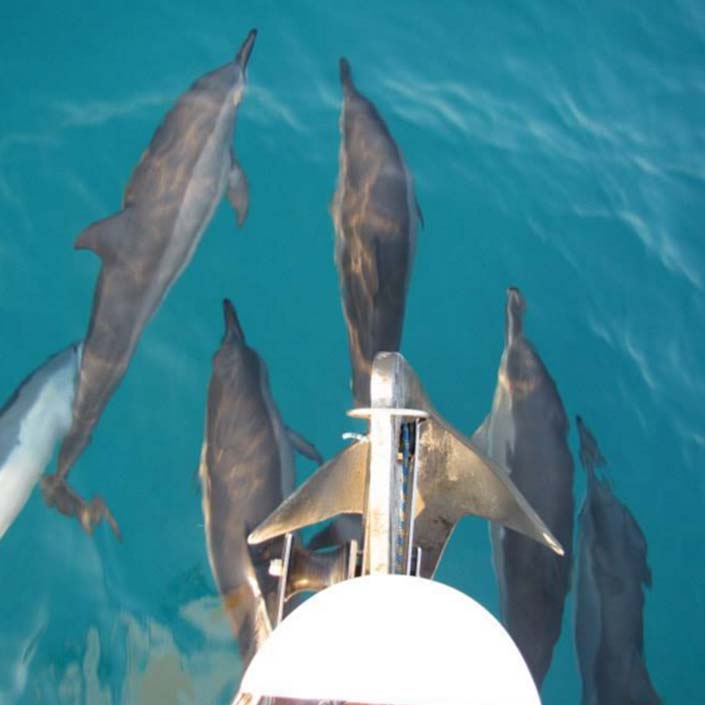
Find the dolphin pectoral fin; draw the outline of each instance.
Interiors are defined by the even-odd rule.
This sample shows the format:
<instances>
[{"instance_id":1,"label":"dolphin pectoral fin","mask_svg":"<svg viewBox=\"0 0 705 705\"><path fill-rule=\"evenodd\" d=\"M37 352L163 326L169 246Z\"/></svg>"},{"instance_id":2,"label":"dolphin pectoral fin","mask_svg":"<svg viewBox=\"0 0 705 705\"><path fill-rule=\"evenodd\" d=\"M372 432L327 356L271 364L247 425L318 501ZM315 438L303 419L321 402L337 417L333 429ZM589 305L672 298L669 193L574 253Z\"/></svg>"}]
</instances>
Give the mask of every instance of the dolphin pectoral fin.
<instances>
[{"instance_id":1,"label":"dolphin pectoral fin","mask_svg":"<svg viewBox=\"0 0 705 705\"><path fill-rule=\"evenodd\" d=\"M206 439L202 444L199 462L193 473L192 480L192 486L195 494L202 489L205 495L205 486L209 484L209 479L206 460L207 448L208 448Z\"/></svg>"},{"instance_id":2,"label":"dolphin pectoral fin","mask_svg":"<svg viewBox=\"0 0 705 705\"><path fill-rule=\"evenodd\" d=\"M640 653L633 647L631 655L629 672L628 677L629 682L628 691L631 702L647 705L661 705L662 701L660 697L656 692L650 678L644 659L643 653Z\"/></svg>"},{"instance_id":3,"label":"dolphin pectoral fin","mask_svg":"<svg viewBox=\"0 0 705 705\"><path fill-rule=\"evenodd\" d=\"M473 434L471 438L471 443L484 454L488 454L488 434L489 416L487 416L482 423Z\"/></svg>"},{"instance_id":4,"label":"dolphin pectoral fin","mask_svg":"<svg viewBox=\"0 0 705 705\"><path fill-rule=\"evenodd\" d=\"M63 515L76 517L88 534L92 534L96 525L103 519L108 522L119 541L122 537L120 529L112 514L101 497L95 497L91 501L87 501L78 496L67 484L64 479L53 475L42 477L41 484L42 493L47 506L56 508Z\"/></svg>"},{"instance_id":5,"label":"dolphin pectoral fin","mask_svg":"<svg viewBox=\"0 0 705 705\"><path fill-rule=\"evenodd\" d=\"M564 550L547 527L512 482L505 470L488 458L465 437L449 426L439 416L432 416L421 425L420 442L423 452L419 455L428 459L421 466L418 479L420 518L425 514L424 521L430 533L425 537L417 530L416 535L425 550L439 550L439 554L449 537L452 529L462 516L469 514L483 517L524 534L562 555ZM446 472L438 472L441 467Z\"/></svg>"},{"instance_id":6,"label":"dolphin pectoral fin","mask_svg":"<svg viewBox=\"0 0 705 705\"><path fill-rule=\"evenodd\" d=\"M295 492L291 495L266 519L248 536L248 543L257 544L303 527L323 521L339 514L362 514L369 449L369 442L360 441L349 446L323 465Z\"/></svg>"},{"instance_id":7,"label":"dolphin pectoral fin","mask_svg":"<svg viewBox=\"0 0 705 705\"><path fill-rule=\"evenodd\" d=\"M648 549L646 539L638 523L626 506L622 506L623 516L623 524L626 537L626 543L633 568L634 573L638 576L642 584L648 588L652 587L652 577L651 570L648 564L647 555Z\"/></svg>"},{"instance_id":8,"label":"dolphin pectoral fin","mask_svg":"<svg viewBox=\"0 0 705 705\"><path fill-rule=\"evenodd\" d=\"M128 221L127 211L123 210L113 216L94 222L81 232L74 244L74 249L88 249L94 252L106 263L120 259L120 249L128 244L126 236Z\"/></svg>"},{"instance_id":9,"label":"dolphin pectoral fin","mask_svg":"<svg viewBox=\"0 0 705 705\"><path fill-rule=\"evenodd\" d=\"M425 222L422 210L418 201L418 199L415 199L415 203L416 211L419 221L423 229L425 230Z\"/></svg>"},{"instance_id":10,"label":"dolphin pectoral fin","mask_svg":"<svg viewBox=\"0 0 705 705\"><path fill-rule=\"evenodd\" d=\"M585 424L581 416L576 415L576 424L578 429L580 441L580 449L579 451L581 463L588 473L596 469L596 468L605 466L607 461L602 454L595 438L591 431Z\"/></svg>"},{"instance_id":11,"label":"dolphin pectoral fin","mask_svg":"<svg viewBox=\"0 0 705 705\"><path fill-rule=\"evenodd\" d=\"M228 179L226 191L227 197L236 214L237 226L242 226L247 216L249 209L249 182L243 170L233 152L231 150L231 167L228 175Z\"/></svg>"},{"instance_id":12,"label":"dolphin pectoral fin","mask_svg":"<svg viewBox=\"0 0 705 705\"><path fill-rule=\"evenodd\" d=\"M287 434L292 445L300 454L314 461L319 465L323 464L323 458L313 444L307 440L300 434L295 431L291 428L287 426L286 429Z\"/></svg>"}]
</instances>

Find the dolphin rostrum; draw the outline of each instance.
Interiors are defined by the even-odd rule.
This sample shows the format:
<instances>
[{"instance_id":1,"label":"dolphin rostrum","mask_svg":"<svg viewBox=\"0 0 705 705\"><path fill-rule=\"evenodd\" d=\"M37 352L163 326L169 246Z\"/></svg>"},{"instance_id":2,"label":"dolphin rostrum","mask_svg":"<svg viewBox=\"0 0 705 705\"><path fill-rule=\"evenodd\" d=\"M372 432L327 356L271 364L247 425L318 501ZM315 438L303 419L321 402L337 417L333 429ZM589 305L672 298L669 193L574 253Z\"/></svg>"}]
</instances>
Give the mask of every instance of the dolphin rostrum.
<instances>
[{"instance_id":1,"label":"dolphin rostrum","mask_svg":"<svg viewBox=\"0 0 705 705\"><path fill-rule=\"evenodd\" d=\"M281 556L281 542L277 541L250 549L247 544L247 534L269 515L294 488L294 449L320 463L322 459L313 446L284 425L271 394L266 365L256 351L247 345L232 302L224 300L225 331L220 348L213 357L213 369L208 391L206 424L199 471L203 489L203 508L208 553L212 571L234 629L245 667L270 631L275 614L277 581L268 572L270 558Z\"/></svg>"},{"instance_id":2,"label":"dolphin rostrum","mask_svg":"<svg viewBox=\"0 0 705 705\"><path fill-rule=\"evenodd\" d=\"M88 533L104 515L117 531L117 525L103 503L85 503L76 496L70 498L65 478L89 441L92 430L107 402L124 375L144 327L160 305L168 291L190 261L204 231L225 192L236 212L239 225L245 220L249 202L247 181L231 149L235 114L245 88L245 70L257 35L252 29L233 61L197 80L166 115L126 186L122 211L90 226L76 239L76 249L92 249L102 260L79 376L71 428L61 447L56 474L44 479L42 488L47 503L65 514L77 516Z\"/></svg>"},{"instance_id":3,"label":"dolphin rostrum","mask_svg":"<svg viewBox=\"0 0 705 705\"><path fill-rule=\"evenodd\" d=\"M512 480L563 546L566 555L560 556L515 532L493 523L492 538L495 570L499 584L501 611L508 630L522 653L539 689L549 668L554 646L560 635L565 598L569 590L572 555L573 521L573 460L567 444L568 421L557 387L534 347L524 336L522 322L526 302L517 288L508 288L506 303L505 345L498 374L498 381L490 413L472 439L493 460L507 469Z\"/></svg>"},{"instance_id":4,"label":"dolphin rostrum","mask_svg":"<svg viewBox=\"0 0 705 705\"><path fill-rule=\"evenodd\" d=\"M338 181L331 208L335 231L335 260L339 276L343 309L347 325L352 371L352 391L357 406L369 406L369 380L373 359L378 351L399 351L402 332L406 297L415 249L417 222L421 215L415 198L411 174L396 143L374 105L356 90L347 59L341 58L340 75L344 97L340 123L341 138Z\"/></svg>"},{"instance_id":5,"label":"dolphin rostrum","mask_svg":"<svg viewBox=\"0 0 705 705\"><path fill-rule=\"evenodd\" d=\"M647 544L641 529L628 509L612 492L608 480L597 477L596 468L606 464L593 436L580 417L576 417L580 439L580 458L588 477L587 492L579 516L579 545L575 632L576 646L582 679L582 705L600 705L610 703L634 703L640 705L658 705L661 701L654 689L645 664L643 630L644 586L651 586L651 574L647 561Z\"/></svg>"},{"instance_id":6,"label":"dolphin rostrum","mask_svg":"<svg viewBox=\"0 0 705 705\"><path fill-rule=\"evenodd\" d=\"M74 343L64 350L52 356L24 380L0 410L0 539L2 537L23 507L52 456L56 444L69 429L71 422L71 413L81 356L81 343Z\"/></svg>"}]
</instances>

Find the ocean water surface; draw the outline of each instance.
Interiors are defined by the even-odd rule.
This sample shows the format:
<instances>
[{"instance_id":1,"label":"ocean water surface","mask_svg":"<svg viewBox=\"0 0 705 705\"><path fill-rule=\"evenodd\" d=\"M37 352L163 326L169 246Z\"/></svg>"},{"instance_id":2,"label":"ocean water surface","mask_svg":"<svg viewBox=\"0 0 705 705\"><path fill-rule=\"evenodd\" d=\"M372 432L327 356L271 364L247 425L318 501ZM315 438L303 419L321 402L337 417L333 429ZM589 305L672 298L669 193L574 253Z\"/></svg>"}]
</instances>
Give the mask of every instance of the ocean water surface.
<instances>
[{"instance_id":1,"label":"ocean water surface","mask_svg":"<svg viewBox=\"0 0 705 705\"><path fill-rule=\"evenodd\" d=\"M350 405L348 352L333 258L333 231L328 209L337 173L339 97L337 59L347 55L360 90L375 102L406 156L426 223L419 235L402 348L443 416L470 434L490 408L502 346L504 287L517 284L527 298L526 330L558 384L569 417L581 413L601 444L616 492L636 516L647 538L653 578L645 609L646 658L654 684L666 703L705 702L705 560L705 334L705 9L701 2L418 2L127 2L3 4L0 53L0 397L7 397L29 370L85 333L98 269L98 258L71 245L84 226L119 209L124 185L164 113L197 76L230 60L251 26L260 30L237 123L236 150L251 183L251 215L239 231L227 203L219 208L192 262L145 331L124 381L109 404L70 480L82 495L104 495L123 528L122 544L103 526L88 538L76 522L47 509L37 491L0 544L0 703L229 703L240 676L241 665L208 568L197 479L210 361L222 334L221 298L233 298L248 338L269 364L272 389L284 419L330 456L342 447L341 432L358 429L344 414ZM486 523L466 518L455 533L437 576L498 611ZM579 702L580 682L573 648L572 594L543 695L545 705ZM576 503L582 500L585 476L576 464ZM312 463L301 461L299 481L313 471Z\"/></svg>"}]
</instances>

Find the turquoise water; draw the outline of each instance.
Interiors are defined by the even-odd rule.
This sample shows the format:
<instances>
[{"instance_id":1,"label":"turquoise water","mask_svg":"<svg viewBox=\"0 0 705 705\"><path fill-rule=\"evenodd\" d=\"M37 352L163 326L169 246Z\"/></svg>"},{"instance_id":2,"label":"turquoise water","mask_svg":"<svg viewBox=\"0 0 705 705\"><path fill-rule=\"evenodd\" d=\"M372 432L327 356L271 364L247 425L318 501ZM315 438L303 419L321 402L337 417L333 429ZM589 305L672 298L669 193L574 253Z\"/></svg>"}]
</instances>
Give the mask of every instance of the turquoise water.
<instances>
[{"instance_id":1,"label":"turquoise water","mask_svg":"<svg viewBox=\"0 0 705 705\"><path fill-rule=\"evenodd\" d=\"M72 241L85 225L118 209L123 186L162 115L194 78L231 58L250 26L260 29L237 126L237 153L253 185L249 222L238 232L228 204L221 205L194 259L144 334L130 368L71 477L81 494L103 494L122 525L122 545L102 526L92 540L34 496L0 544L0 703L230 702L241 668L208 571L196 473L211 359L222 332L220 299L233 298L248 338L268 362L274 394L285 419L329 456L341 447L340 433L349 429L348 354L332 257L332 227L327 209L337 174L339 96L337 58L349 57L360 90L374 100L408 159L424 216L411 287L403 347L439 410L459 428L471 433L489 409L502 347L504 288L519 285L528 301L527 331L556 380L570 417L581 412L608 457L616 491L634 513L647 536L654 583L646 605L646 653L654 685L668 703L703 701L705 440L705 253L701 231L705 210L705 9L695 0L666 3L621 3L222 2L194 5L178 0L166 3L37 3L3 6L0 56L0 286L0 396L7 396L29 370L85 331L99 262L90 252L73 252ZM497 611L497 600L485 523L467 518L455 534L438 575ZM572 605L543 693L546 705L579 702L579 681L572 643ZM585 480L577 469L576 498L581 499ZM314 469L301 461L300 479Z\"/></svg>"}]
</instances>

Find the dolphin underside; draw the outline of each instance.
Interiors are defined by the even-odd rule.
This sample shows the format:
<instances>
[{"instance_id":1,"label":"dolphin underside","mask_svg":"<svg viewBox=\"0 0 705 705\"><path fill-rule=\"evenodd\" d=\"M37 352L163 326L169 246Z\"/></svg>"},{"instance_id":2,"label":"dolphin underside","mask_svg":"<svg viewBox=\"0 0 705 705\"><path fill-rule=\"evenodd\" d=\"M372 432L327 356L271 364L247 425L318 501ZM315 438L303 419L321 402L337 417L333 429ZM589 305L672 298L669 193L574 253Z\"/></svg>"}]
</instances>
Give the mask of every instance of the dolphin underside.
<instances>
[{"instance_id":1,"label":"dolphin underside","mask_svg":"<svg viewBox=\"0 0 705 705\"><path fill-rule=\"evenodd\" d=\"M339 277L343 311L347 329L352 373L352 390L356 406L369 406L370 375L375 355L380 351L398 352L401 341L407 293L415 247L417 221L420 215L413 189L412 178L399 148L375 105L358 91L353 81L349 63L343 57L340 61L340 76L344 97L340 122L341 138L338 181L331 208L335 229L335 261Z\"/></svg>"}]
</instances>

